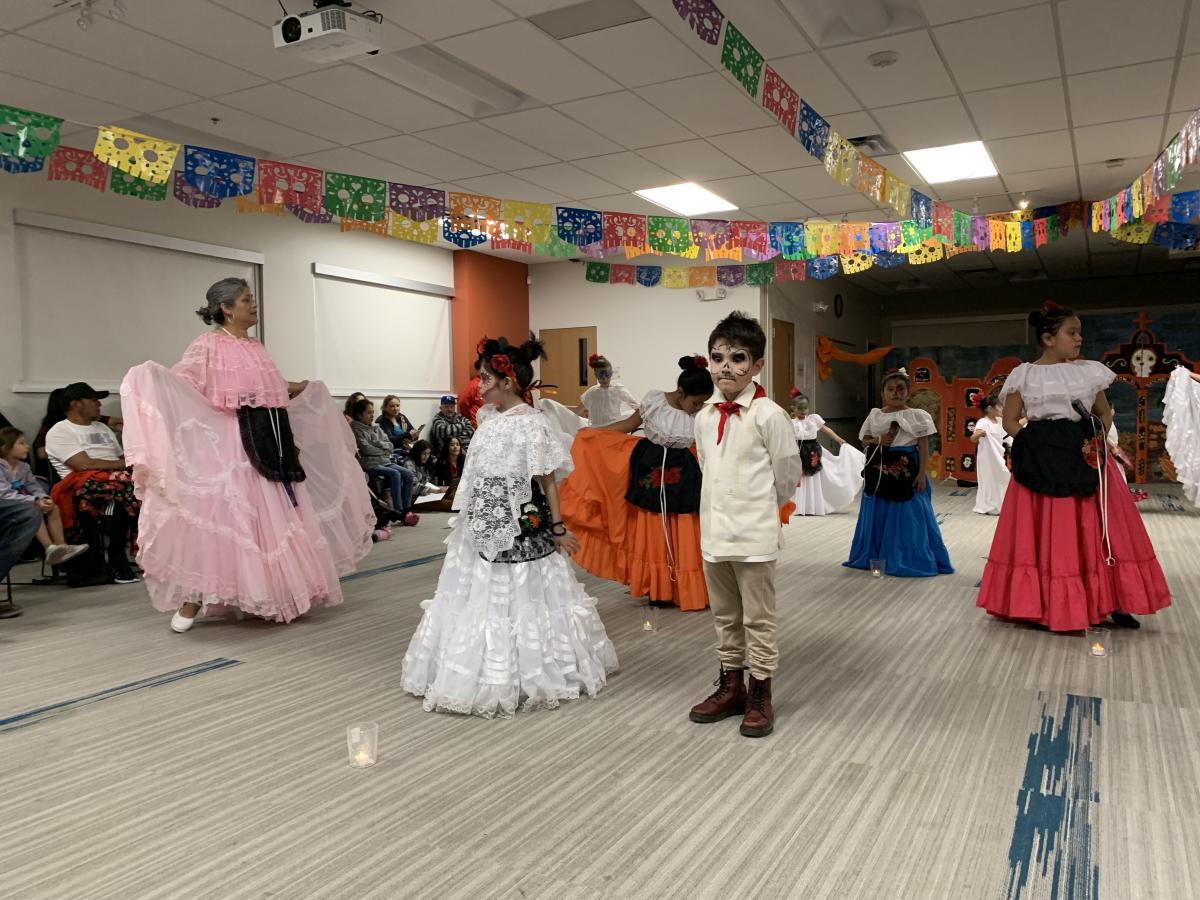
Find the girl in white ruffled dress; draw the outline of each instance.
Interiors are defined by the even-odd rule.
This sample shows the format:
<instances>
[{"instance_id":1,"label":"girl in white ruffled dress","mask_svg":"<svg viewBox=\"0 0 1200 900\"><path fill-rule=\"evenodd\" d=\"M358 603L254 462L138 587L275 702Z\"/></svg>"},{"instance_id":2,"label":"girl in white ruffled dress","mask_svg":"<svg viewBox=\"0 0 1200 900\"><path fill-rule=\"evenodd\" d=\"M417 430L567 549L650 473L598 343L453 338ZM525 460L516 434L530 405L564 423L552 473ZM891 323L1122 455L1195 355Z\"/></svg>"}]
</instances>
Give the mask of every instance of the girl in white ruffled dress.
<instances>
[{"instance_id":1,"label":"girl in white ruffled dress","mask_svg":"<svg viewBox=\"0 0 1200 900\"><path fill-rule=\"evenodd\" d=\"M981 415L976 423L970 439L976 446L976 462L977 488L974 512L984 515L999 515L1011 476L1005 461L1005 448L1011 445L1011 440L1005 432L1001 419L999 402L995 397L983 395L979 402Z\"/></svg>"},{"instance_id":2,"label":"girl in white ruffled dress","mask_svg":"<svg viewBox=\"0 0 1200 900\"><path fill-rule=\"evenodd\" d=\"M793 498L797 515L825 515L837 512L851 504L862 490L863 480L861 472L865 463L865 455L851 446L826 424L824 419L810 408L809 400L798 388L791 390L792 404L792 421L802 463L802 474ZM826 456L817 440L818 435L823 432L839 444L839 454Z\"/></svg>"},{"instance_id":3,"label":"girl in white ruffled dress","mask_svg":"<svg viewBox=\"0 0 1200 900\"><path fill-rule=\"evenodd\" d=\"M618 661L592 599L577 580L566 556L579 547L562 523L554 471L571 463L543 412L531 405L534 360L544 356L541 344L532 338L518 348L502 339L481 342L480 385L484 406L453 504L460 513L453 527L435 596L423 604L425 612L410 643L403 664L403 689L424 698L424 709L485 716L512 716L519 706L525 710L556 707L562 701L599 693Z\"/></svg>"}]
</instances>

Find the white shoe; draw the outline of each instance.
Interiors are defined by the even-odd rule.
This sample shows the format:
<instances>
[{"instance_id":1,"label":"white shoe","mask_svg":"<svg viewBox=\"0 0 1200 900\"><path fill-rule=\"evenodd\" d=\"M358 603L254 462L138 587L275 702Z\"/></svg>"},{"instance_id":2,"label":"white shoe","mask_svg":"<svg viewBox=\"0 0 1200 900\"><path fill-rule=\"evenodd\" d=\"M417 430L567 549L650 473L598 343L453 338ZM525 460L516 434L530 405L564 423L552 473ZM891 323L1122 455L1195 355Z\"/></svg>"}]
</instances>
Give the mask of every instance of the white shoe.
<instances>
[{"instance_id":1,"label":"white shoe","mask_svg":"<svg viewBox=\"0 0 1200 900\"><path fill-rule=\"evenodd\" d=\"M183 633L190 629L194 623L194 617L191 618L185 617L178 611L173 616L170 623L171 629L177 633Z\"/></svg>"},{"instance_id":2,"label":"white shoe","mask_svg":"<svg viewBox=\"0 0 1200 900\"><path fill-rule=\"evenodd\" d=\"M87 551L89 545L85 543L76 545L69 544L57 545L51 545L46 552L46 563L52 567L61 565Z\"/></svg>"}]
</instances>

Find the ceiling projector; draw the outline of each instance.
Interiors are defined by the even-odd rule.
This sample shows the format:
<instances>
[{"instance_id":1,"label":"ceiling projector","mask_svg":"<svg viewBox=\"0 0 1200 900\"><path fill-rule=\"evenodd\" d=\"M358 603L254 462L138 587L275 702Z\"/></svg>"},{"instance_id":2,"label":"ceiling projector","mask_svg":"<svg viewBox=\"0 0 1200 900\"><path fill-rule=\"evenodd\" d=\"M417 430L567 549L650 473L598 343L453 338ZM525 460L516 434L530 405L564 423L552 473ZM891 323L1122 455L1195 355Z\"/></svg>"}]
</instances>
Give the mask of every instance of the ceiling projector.
<instances>
[{"instance_id":1,"label":"ceiling projector","mask_svg":"<svg viewBox=\"0 0 1200 900\"><path fill-rule=\"evenodd\" d=\"M316 63L327 63L362 55L378 53L381 47L380 38L382 17L375 13L356 13L345 0L314 0L313 9L294 15L287 15L273 26L274 46Z\"/></svg>"}]
</instances>

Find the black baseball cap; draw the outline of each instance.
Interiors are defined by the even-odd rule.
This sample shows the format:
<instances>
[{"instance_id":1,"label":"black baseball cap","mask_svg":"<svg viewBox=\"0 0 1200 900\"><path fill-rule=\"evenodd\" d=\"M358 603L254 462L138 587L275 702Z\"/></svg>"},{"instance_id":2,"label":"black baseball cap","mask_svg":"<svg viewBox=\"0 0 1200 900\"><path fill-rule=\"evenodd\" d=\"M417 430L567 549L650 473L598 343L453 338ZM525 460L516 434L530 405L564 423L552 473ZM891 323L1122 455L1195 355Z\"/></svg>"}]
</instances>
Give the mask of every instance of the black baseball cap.
<instances>
[{"instance_id":1,"label":"black baseball cap","mask_svg":"<svg viewBox=\"0 0 1200 900\"><path fill-rule=\"evenodd\" d=\"M77 382L68 385L63 388L62 399L68 403L79 400L90 399L101 400L110 396L110 392L106 391L97 391L88 384L83 382Z\"/></svg>"}]
</instances>

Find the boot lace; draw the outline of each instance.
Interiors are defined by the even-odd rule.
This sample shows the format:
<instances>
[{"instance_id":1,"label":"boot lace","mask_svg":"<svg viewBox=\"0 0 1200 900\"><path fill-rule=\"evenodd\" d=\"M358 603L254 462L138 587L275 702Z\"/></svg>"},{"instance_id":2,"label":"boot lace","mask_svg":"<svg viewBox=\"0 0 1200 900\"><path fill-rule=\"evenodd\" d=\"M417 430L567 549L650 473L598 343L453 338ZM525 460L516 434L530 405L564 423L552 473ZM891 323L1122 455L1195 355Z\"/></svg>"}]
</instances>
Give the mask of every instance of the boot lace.
<instances>
[{"instance_id":1,"label":"boot lace","mask_svg":"<svg viewBox=\"0 0 1200 900\"><path fill-rule=\"evenodd\" d=\"M728 693L732 693L732 684L731 671L722 669L718 678L712 683L717 689L706 699L711 700L715 700L719 699Z\"/></svg>"},{"instance_id":2,"label":"boot lace","mask_svg":"<svg viewBox=\"0 0 1200 900\"><path fill-rule=\"evenodd\" d=\"M747 707L761 712L765 709L766 691L766 683L762 681L753 680L750 687L749 696L747 703Z\"/></svg>"}]
</instances>

